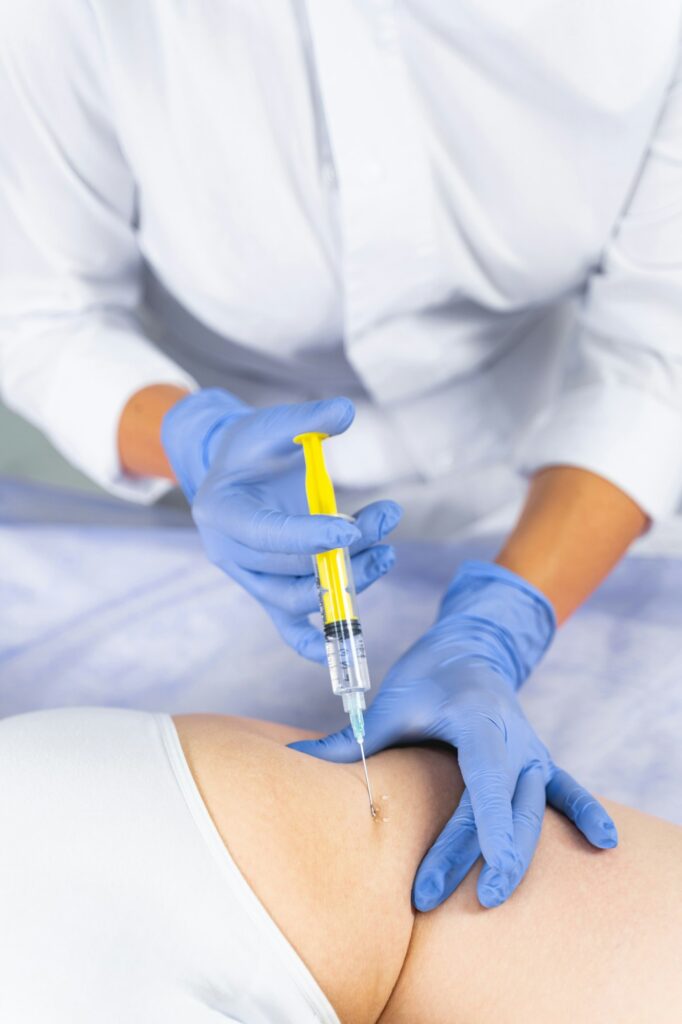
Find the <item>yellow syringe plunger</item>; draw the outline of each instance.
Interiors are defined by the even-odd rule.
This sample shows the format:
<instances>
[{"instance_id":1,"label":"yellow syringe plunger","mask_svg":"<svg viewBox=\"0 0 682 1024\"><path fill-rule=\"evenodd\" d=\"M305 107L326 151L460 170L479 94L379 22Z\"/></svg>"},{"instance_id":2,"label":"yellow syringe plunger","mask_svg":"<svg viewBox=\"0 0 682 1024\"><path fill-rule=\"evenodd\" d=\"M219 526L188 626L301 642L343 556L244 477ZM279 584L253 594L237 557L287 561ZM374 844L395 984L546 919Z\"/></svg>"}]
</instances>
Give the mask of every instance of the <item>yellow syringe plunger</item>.
<instances>
[{"instance_id":1,"label":"yellow syringe plunger","mask_svg":"<svg viewBox=\"0 0 682 1024\"><path fill-rule=\"evenodd\" d=\"M338 513L334 488L326 466L322 445L322 441L327 439L329 435L317 432L298 434L292 441L302 446L306 465L306 475L305 482L308 505L311 514L334 515Z\"/></svg>"},{"instance_id":2,"label":"yellow syringe plunger","mask_svg":"<svg viewBox=\"0 0 682 1024\"><path fill-rule=\"evenodd\" d=\"M322 616L325 624L357 619L354 591L347 550L340 547L314 556L320 591ZM322 442L330 435L313 432L294 436L294 442L302 445L306 467L305 487L309 510L314 515L338 515L335 491L325 463Z\"/></svg>"}]
</instances>

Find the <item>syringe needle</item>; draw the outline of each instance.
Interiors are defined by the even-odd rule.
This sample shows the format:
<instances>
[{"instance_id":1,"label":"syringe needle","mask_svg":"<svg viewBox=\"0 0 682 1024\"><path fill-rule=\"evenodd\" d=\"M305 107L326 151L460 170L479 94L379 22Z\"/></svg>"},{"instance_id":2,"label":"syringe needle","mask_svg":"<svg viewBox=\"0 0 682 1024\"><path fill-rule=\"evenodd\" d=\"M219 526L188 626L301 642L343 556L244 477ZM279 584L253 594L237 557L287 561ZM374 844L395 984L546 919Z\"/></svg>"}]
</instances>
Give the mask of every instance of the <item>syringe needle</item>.
<instances>
[{"instance_id":1,"label":"syringe needle","mask_svg":"<svg viewBox=\"0 0 682 1024\"><path fill-rule=\"evenodd\" d=\"M363 767L367 789L370 810L372 818L376 818L377 812L373 800L372 792L366 762L364 748L364 744L362 741L358 741L360 747Z\"/></svg>"}]
</instances>

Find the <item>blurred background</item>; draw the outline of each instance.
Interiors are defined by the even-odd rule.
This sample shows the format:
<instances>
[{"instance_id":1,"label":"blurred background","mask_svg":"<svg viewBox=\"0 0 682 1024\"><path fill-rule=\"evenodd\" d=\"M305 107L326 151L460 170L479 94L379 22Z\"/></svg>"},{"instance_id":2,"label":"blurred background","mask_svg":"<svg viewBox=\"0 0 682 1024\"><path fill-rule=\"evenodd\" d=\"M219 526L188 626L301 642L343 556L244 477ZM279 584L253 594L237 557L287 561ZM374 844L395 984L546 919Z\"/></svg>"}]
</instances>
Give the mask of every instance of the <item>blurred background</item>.
<instances>
[{"instance_id":1,"label":"blurred background","mask_svg":"<svg viewBox=\"0 0 682 1024\"><path fill-rule=\"evenodd\" d=\"M111 495L69 463L35 427L12 411L0 401L0 523L19 525L33 523L57 524L106 525L128 527L191 527L191 515L183 494L175 488L150 507L129 502Z\"/></svg>"},{"instance_id":2,"label":"blurred background","mask_svg":"<svg viewBox=\"0 0 682 1024\"><path fill-rule=\"evenodd\" d=\"M104 495L103 490L63 459L41 433L29 423L13 413L0 401L0 476L10 476L22 480L35 480L41 483L49 483L91 494Z\"/></svg>"},{"instance_id":3,"label":"blurred background","mask_svg":"<svg viewBox=\"0 0 682 1024\"><path fill-rule=\"evenodd\" d=\"M53 447L39 431L24 420L13 413L0 400L0 477L7 476L19 479L26 479L81 491L103 495L104 491L69 464Z\"/></svg>"}]
</instances>

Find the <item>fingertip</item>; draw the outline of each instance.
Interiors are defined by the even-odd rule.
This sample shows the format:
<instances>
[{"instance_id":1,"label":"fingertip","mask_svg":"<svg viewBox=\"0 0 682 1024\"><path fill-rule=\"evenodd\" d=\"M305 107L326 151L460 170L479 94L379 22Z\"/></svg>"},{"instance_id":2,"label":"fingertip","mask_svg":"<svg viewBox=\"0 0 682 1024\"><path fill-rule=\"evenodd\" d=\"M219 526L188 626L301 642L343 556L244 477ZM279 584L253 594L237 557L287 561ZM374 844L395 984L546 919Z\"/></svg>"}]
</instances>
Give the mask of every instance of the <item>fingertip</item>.
<instances>
[{"instance_id":1,"label":"fingertip","mask_svg":"<svg viewBox=\"0 0 682 1024\"><path fill-rule=\"evenodd\" d=\"M305 740L290 742L287 746L288 748L304 754L313 754L312 748L317 741Z\"/></svg>"},{"instance_id":2,"label":"fingertip","mask_svg":"<svg viewBox=\"0 0 682 1024\"><path fill-rule=\"evenodd\" d=\"M320 739L314 740L298 741L290 746L294 749L319 759L337 763L353 763L360 759L359 749L350 729L345 729Z\"/></svg>"},{"instance_id":3,"label":"fingertip","mask_svg":"<svg viewBox=\"0 0 682 1024\"><path fill-rule=\"evenodd\" d=\"M353 523L340 520L338 525L339 533L342 542L342 546L349 547L360 539L362 535L361 530Z\"/></svg>"},{"instance_id":4,"label":"fingertip","mask_svg":"<svg viewBox=\"0 0 682 1024\"><path fill-rule=\"evenodd\" d=\"M492 887L486 886L478 887L477 893L480 905L487 909L492 909L497 907L504 903L507 897L504 893Z\"/></svg>"},{"instance_id":5,"label":"fingertip","mask_svg":"<svg viewBox=\"0 0 682 1024\"><path fill-rule=\"evenodd\" d=\"M613 849L619 844L619 838L617 829L611 818L607 816L594 823L590 830L583 833L593 846L600 849Z\"/></svg>"},{"instance_id":6,"label":"fingertip","mask_svg":"<svg viewBox=\"0 0 682 1024\"><path fill-rule=\"evenodd\" d=\"M489 858L486 856L486 862L490 870L496 871L502 876L512 876L518 871L519 865L519 860L513 849L504 849L497 852Z\"/></svg>"},{"instance_id":7,"label":"fingertip","mask_svg":"<svg viewBox=\"0 0 682 1024\"><path fill-rule=\"evenodd\" d=\"M615 824L610 816L597 800L589 792L562 769L557 768L547 788L547 793L550 804L572 821L590 844L599 849L614 849L618 844L618 834Z\"/></svg>"},{"instance_id":8,"label":"fingertip","mask_svg":"<svg viewBox=\"0 0 682 1024\"><path fill-rule=\"evenodd\" d=\"M300 529L296 535L297 549L296 553L318 554L339 548L350 548L361 536L361 532L355 524L338 517L317 514L310 516L301 516Z\"/></svg>"},{"instance_id":9,"label":"fingertip","mask_svg":"<svg viewBox=\"0 0 682 1024\"><path fill-rule=\"evenodd\" d=\"M379 526L379 536L382 537L389 533L397 526L401 519L403 514L403 509L399 504L390 500L384 502L384 508Z\"/></svg>"},{"instance_id":10,"label":"fingertip","mask_svg":"<svg viewBox=\"0 0 682 1024\"><path fill-rule=\"evenodd\" d=\"M355 406L351 399L345 396L338 396L332 399L326 400L327 410L336 421L328 424L330 434L342 433L351 425L355 417Z\"/></svg>"},{"instance_id":11,"label":"fingertip","mask_svg":"<svg viewBox=\"0 0 682 1024\"><path fill-rule=\"evenodd\" d=\"M328 742L329 736L321 739L313 739L296 741L286 745L291 749L311 757L322 760L334 761L335 759L331 756Z\"/></svg>"},{"instance_id":12,"label":"fingertip","mask_svg":"<svg viewBox=\"0 0 682 1024\"><path fill-rule=\"evenodd\" d=\"M450 897L469 873L478 856L478 850L471 856L463 857L451 864L444 867L442 863L438 866L434 863L438 858L427 856L418 872L413 885L413 903L416 909L425 912L434 909Z\"/></svg>"},{"instance_id":13,"label":"fingertip","mask_svg":"<svg viewBox=\"0 0 682 1024\"><path fill-rule=\"evenodd\" d=\"M600 837L589 837L590 844L599 850L606 850L613 849L618 846L618 837L602 836Z\"/></svg>"},{"instance_id":14,"label":"fingertip","mask_svg":"<svg viewBox=\"0 0 682 1024\"><path fill-rule=\"evenodd\" d=\"M390 548L383 546L376 546L352 557L352 563L353 575L356 591L359 595L380 578L390 571L395 561L395 555Z\"/></svg>"},{"instance_id":15,"label":"fingertip","mask_svg":"<svg viewBox=\"0 0 682 1024\"><path fill-rule=\"evenodd\" d=\"M314 631L310 635L306 635L296 646L297 653L307 660L320 664L326 662L326 655L324 639L320 633Z\"/></svg>"},{"instance_id":16,"label":"fingertip","mask_svg":"<svg viewBox=\"0 0 682 1024\"><path fill-rule=\"evenodd\" d=\"M377 542L393 530L401 518L402 510L398 504L390 500L380 500L366 505L355 513L355 519L362 532L362 542L366 545Z\"/></svg>"},{"instance_id":17,"label":"fingertip","mask_svg":"<svg viewBox=\"0 0 682 1024\"><path fill-rule=\"evenodd\" d=\"M585 803L575 816L575 824L589 842L594 846L601 849L612 849L618 844L618 834L615 824L600 803L585 791Z\"/></svg>"},{"instance_id":18,"label":"fingertip","mask_svg":"<svg viewBox=\"0 0 682 1024\"><path fill-rule=\"evenodd\" d=\"M355 408L352 400L343 396L273 407L269 412L274 418L275 425L286 437L289 450L298 448L293 439L299 435L312 433L333 436L343 433L351 424L355 416Z\"/></svg>"},{"instance_id":19,"label":"fingertip","mask_svg":"<svg viewBox=\"0 0 682 1024\"><path fill-rule=\"evenodd\" d=\"M370 562L370 573L373 580L382 576L389 572L394 565L396 560L396 553L392 546L386 545L379 545L374 548L370 549L368 553Z\"/></svg>"},{"instance_id":20,"label":"fingertip","mask_svg":"<svg viewBox=\"0 0 682 1024\"><path fill-rule=\"evenodd\" d=\"M497 864L504 864L504 868L493 865L486 861L479 875L477 886L477 891L480 904L487 908L492 908L500 905L507 900L517 887L525 874L528 864L523 862L516 852L507 850L498 859Z\"/></svg>"},{"instance_id":21,"label":"fingertip","mask_svg":"<svg viewBox=\"0 0 682 1024\"><path fill-rule=\"evenodd\" d=\"M330 548L344 547L349 547L360 539L362 535L360 529L353 523L348 522L340 518L335 518L326 524L325 539Z\"/></svg>"},{"instance_id":22,"label":"fingertip","mask_svg":"<svg viewBox=\"0 0 682 1024\"><path fill-rule=\"evenodd\" d=\"M377 550L375 557L376 568L380 575L387 573L394 565L396 561L396 552L392 545L382 545Z\"/></svg>"},{"instance_id":23,"label":"fingertip","mask_svg":"<svg viewBox=\"0 0 682 1024\"><path fill-rule=\"evenodd\" d=\"M443 899L443 882L441 877L435 873L424 874L419 871L413 884L412 901L415 909L424 913L428 912L439 906Z\"/></svg>"},{"instance_id":24,"label":"fingertip","mask_svg":"<svg viewBox=\"0 0 682 1024\"><path fill-rule=\"evenodd\" d=\"M489 909L499 906L506 901L516 888L520 880L522 872L517 861L517 868L509 873L503 873L485 866L480 873L477 885L477 892L480 904Z\"/></svg>"},{"instance_id":25,"label":"fingertip","mask_svg":"<svg viewBox=\"0 0 682 1024\"><path fill-rule=\"evenodd\" d=\"M318 662L324 662L326 658L323 635L314 627L310 624L306 616L297 619L276 607L265 605L266 609L287 645L296 653L307 660Z\"/></svg>"}]
</instances>

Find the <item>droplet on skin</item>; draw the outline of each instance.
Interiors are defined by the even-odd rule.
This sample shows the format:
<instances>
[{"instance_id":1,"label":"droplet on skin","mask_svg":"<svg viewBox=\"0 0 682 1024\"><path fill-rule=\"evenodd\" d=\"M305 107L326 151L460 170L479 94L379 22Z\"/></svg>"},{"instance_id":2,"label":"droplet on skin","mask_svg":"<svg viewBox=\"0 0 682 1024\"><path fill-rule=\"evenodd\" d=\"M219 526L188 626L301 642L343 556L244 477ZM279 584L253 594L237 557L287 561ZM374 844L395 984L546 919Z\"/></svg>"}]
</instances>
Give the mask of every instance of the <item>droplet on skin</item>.
<instances>
[{"instance_id":1,"label":"droplet on skin","mask_svg":"<svg viewBox=\"0 0 682 1024\"><path fill-rule=\"evenodd\" d=\"M375 802L376 814L374 821L377 822L388 822L390 819L389 813L390 808L388 807L389 797L387 794L382 794L378 801Z\"/></svg>"}]
</instances>

